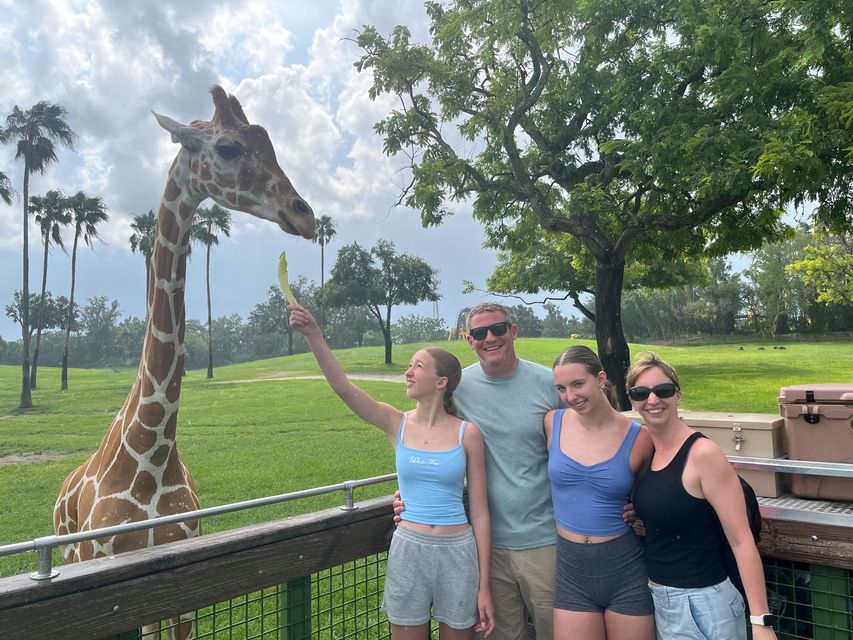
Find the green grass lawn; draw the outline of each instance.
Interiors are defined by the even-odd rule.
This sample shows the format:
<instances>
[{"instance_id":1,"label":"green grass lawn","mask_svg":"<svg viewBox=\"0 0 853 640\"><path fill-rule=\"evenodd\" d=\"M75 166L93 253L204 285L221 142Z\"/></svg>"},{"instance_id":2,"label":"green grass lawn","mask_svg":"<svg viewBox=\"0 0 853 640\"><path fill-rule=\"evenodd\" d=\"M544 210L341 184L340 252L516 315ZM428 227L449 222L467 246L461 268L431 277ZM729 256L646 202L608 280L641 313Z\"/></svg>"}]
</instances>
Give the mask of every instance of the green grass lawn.
<instances>
[{"instance_id":1,"label":"green grass lawn","mask_svg":"<svg viewBox=\"0 0 853 640\"><path fill-rule=\"evenodd\" d=\"M394 472L392 450L383 433L353 417L322 380L288 380L284 377L320 373L310 353L217 368L214 380L206 380L204 370L192 371L184 379L178 431L180 453L196 479L202 506L212 506ZM0 465L0 546L52 534L52 508L63 478L94 451L126 397L136 370L70 370L68 392L59 392L59 370L40 366L40 388L33 392L34 409L18 411L20 367L0 366L0 457L39 454L49 457L44 461ZM778 413L776 399L781 386L817 382L850 382L853 378L853 343L787 343L783 351L759 344L662 347L654 349L677 368L683 387L683 406L687 409ZM211 532L342 504L342 495L336 494L207 519L204 531ZM349 373L402 374L412 353L422 345L394 346L395 365L384 366L382 347L345 350L336 353ZM569 341L558 339L520 339L516 345L520 356L549 366ZM413 406L400 383L369 380L357 383L377 398L404 409ZM0 576L32 571L35 567L34 553L0 559ZM464 342L436 344L451 349L466 366L476 358ZM357 500L391 493L391 484L358 489ZM645 345L631 345L632 355L651 348Z\"/></svg>"}]
</instances>

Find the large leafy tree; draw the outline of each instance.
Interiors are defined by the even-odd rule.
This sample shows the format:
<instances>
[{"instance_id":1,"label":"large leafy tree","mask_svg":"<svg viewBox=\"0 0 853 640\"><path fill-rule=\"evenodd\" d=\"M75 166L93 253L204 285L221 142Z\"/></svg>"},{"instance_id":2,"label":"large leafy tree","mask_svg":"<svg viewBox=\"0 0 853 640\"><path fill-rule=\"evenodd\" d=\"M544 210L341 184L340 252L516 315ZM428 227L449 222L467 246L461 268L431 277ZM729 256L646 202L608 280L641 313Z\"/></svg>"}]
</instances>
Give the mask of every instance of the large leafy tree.
<instances>
[{"instance_id":1,"label":"large leafy tree","mask_svg":"<svg viewBox=\"0 0 853 640\"><path fill-rule=\"evenodd\" d=\"M266 300L256 305L249 315L248 323L252 340L252 349L254 357L263 358L285 354L294 355L294 331L289 323L290 312L288 308L289 302L278 285L273 285L268 290ZM312 312L316 312L315 295L316 287L303 276L300 276L290 284L293 292L298 301ZM306 350L307 346L302 339L301 351ZM283 339L286 340L286 348L283 348Z\"/></svg>"},{"instance_id":2,"label":"large leafy tree","mask_svg":"<svg viewBox=\"0 0 853 640\"><path fill-rule=\"evenodd\" d=\"M30 374L30 387L34 390L37 386L37 376L40 348L43 328L42 322L45 317L44 311L41 307L46 301L46 292L49 250L52 243L64 250L61 232L62 228L69 225L71 221L71 217L68 211L67 200L60 190L50 190L43 196L32 196L30 203L30 210L39 226L44 247L41 289L41 294L38 300L36 340L32 358L32 364Z\"/></svg>"},{"instance_id":3,"label":"large leafy tree","mask_svg":"<svg viewBox=\"0 0 853 640\"><path fill-rule=\"evenodd\" d=\"M829 304L853 305L853 233L830 234L825 231L818 230L813 233L810 244L805 247L805 255L802 259L794 261L785 268L790 272L797 274L808 284L817 289L817 302Z\"/></svg>"},{"instance_id":4,"label":"large leafy tree","mask_svg":"<svg viewBox=\"0 0 853 640\"><path fill-rule=\"evenodd\" d=\"M31 322L30 327L30 334L34 332L38 324L44 329L62 328L67 320L68 301L62 296L54 298L50 292L45 292L41 297L31 293L29 304ZM20 290L15 290L12 304L7 304L5 308L5 314L17 324L21 324L23 315L23 307Z\"/></svg>"},{"instance_id":5,"label":"large leafy tree","mask_svg":"<svg viewBox=\"0 0 853 640\"><path fill-rule=\"evenodd\" d=\"M157 219L152 209L148 213L134 215L131 225L134 233L128 238L130 246L132 252L139 250L144 259L145 265L145 279L146 285L145 289L146 313L147 319L147 312L151 274L151 261L156 240L157 226Z\"/></svg>"},{"instance_id":6,"label":"large leafy tree","mask_svg":"<svg viewBox=\"0 0 853 640\"><path fill-rule=\"evenodd\" d=\"M366 306L353 306L328 309L327 323L324 329L328 343L334 348L347 348L355 346L360 347L365 346L365 340L369 333L369 328L376 321Z\"/></svg>"},{"instance_id":7,"label":"large leafy tree","mask_svg":"<svg viewBox=\"0 0 853 640\"><path fill-rule=\"evenodd\" d=\"M678 265L703 253L714 255L753 248L780 235L780 215L786 203L802 196L808 183L819 198L825 175L816 171L786 185L774 167L782 160L765 155L790 137L793 125L779 117L800 108L815 112L814 95L824 82L839 77L828 69L836 58L816 51L808 64L791 65L802 60L805 40L795 8L809 10L804 3L784 3L784 11L769 11L765 1L713 2L641 0L619 3L558 0L427 1L432 43L413 43L407 28L398 26L388 39L369 26L357 38L364 52L356 68L373 71L372 97L391 93L399 106L376 125L387 152L408 158L412 177L400 200L420 211L423 225L438 225L450 212L450 201L472 201L474 216L485 225L489 245L503 250L503 270L492 284L509 291L563 290L578 303L583 292L594 293L594 308L584 312L595 321L599 355L625 406L629 405L623 384L630 357L620 318L622 290L627 278L643 283L671 284L681 277ZM850 20L842 21L842 2L829 1L831 20L822 27L841 44L850 41ZM827 143L820 150L836 177L849 170L850 159ZM832 191L836 201L846 203L846 195Z\"/></svg>"},{"instance_id":8,"label":"large leafy tree","mask_svg":"<svg viewBox=\"0 0 853 640\"><path fill-rule=\"evenodd\" d=\"M96 240L100 238L98 226L109 219L109 214L106 206L100 197L93 197L86 195L82 190L67 199L68 207L73 219L74 232L72 248L71 277L68 312L68 319L66 323L61 366L61 390L66 390L68 386L68 378L67 373L70 336L75 305L74 301L76 282L76 265L78 245L81 238L86 246L91 247Z\"/></svg>"},{"instance_id":9,"label":"large leafy tree","mask_svg":"<svg viewBox=\"0 0 853 640\"><path fill-rule=\"evenodd\" d=\"M421 258L397 253L392 242L380 239L370 252L356 243L345 246L339 252L330 279L320 296L323 304L342 307L365 306L377 322L385 342L385 364L392 364L391 310L401 304L416 304L422 301L438 301L436 271Z\"/></svg>"},{"instance_id":10,"label":"large leafy tree","mask_svg":"<svg viewBox=\"0 0 853 640\"><path fill-rule=\"evenodd\" d=\"M800 277L785 270L788 264L803 257L809 238L805 230L800 228L785 241L774 243L767 243L752 253L752 263L746 274L751 282L747 292L750 304L749 308L753 326L762 331L770 334L774 339L780 334L789 332L793 329L805 327L817 294L813 288L806 285Z\"/></svg>"},{"instance_id":11,"label":"large leafy tree","mask_svg":"<svg viewBox=\"0 0 853 640\"><path fill-rule=\"evenodd\" d=\"M84 346L87 356L87 361L98 366L104 366L115 359L116 345L116 332L121 315L119 302L115 300L110 301L104 296L95 296L87 300L87 304L80 310L79 326L84 333Z\"/></svg>"},{"instance_id":12,"label":"large leafy tree","mask_svg":"<svg viewBox=\"0 0 853 640\"><path fill-rule=\"evenodd\" d=\"M22 332L22 381L19 408L28 408L32 406L32 399L30 385L30 339L29 280L28 229L29 185L30 175L35 172L43 173L50 164L57 160L56 143L71 147L73 142L73 133L66 120L67 112L63 106L40 101L28 110L24 110L16 105L6 119L5 127L0 130L0 142L16 144L16 158L24 161L22 200L23 204L23 275L22 298L23 305L21 322Z\"/></svg>"},{"instance_id":13,"label":"large leafy tree","mask_svg":"<svg viewBox=\"0 0 853 640\"><path fill-rule=\"evenodd\" d=\"M449 331L444 320L445 319L422 316L415 314L401 316L394 325L395 339L395 344L406 344L435 341L446 339Z\"/></svg>"},{"instance_id":14,"label":"large leafy tree","mask_svg":"<svg viewBox=\"0 0 853 640\"><path fill-rule=\"evenodd\" d=\"M191 232L191 238L196 242L206 247L206 278L208 325L208 359L207 378L213 378L213 346L212 335L213 331L210 280L210 262L212 247L219 244L219 233L229 238L231 226L231 213L216 203L209 208L202 208L197 210Z\"/></svg>"},{"instance_id":15,"label":"large leafy tree","mask_svg":"<svg viewBox=\"0 0 853 640\"><path fill-rule=\"evenodd\" d=\"M816 204L814 217L818 226L832 234L849 232L853 227L853 208L850 203L853 192L853 56L853 6L849 1L829 0L818 2L804 2L800 0L778 0L771 4L773 24L795 34L794 46L779 51L778 58L785 60L796 74L806 74L805 95L789 109L778 111L778 126L768 138L755 173L763 179L773 175L782 185L785 196L798 204Z\"/></svg>"}]
</instances>

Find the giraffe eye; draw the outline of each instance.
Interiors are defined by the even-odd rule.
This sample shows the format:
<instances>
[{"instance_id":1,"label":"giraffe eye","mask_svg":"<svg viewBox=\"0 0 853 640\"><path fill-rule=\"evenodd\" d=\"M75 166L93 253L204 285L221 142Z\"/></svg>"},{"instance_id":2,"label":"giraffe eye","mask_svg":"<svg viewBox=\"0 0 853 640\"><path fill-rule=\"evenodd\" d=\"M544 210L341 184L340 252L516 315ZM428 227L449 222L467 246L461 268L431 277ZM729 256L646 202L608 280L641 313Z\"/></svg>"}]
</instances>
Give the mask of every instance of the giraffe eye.
<instances>
[{"instance_id":1,"label":"giraffe eye","mask_svg":"<svg viewBox=\"0 0 853 640\"><path fill-rule=\"evenodd\" d=\"M217 154L222 158L226 160L233 160L243 155L244 153L242 147L235 143L228 141L220 141L215 148Z\"/></svg>"}]
</instances>

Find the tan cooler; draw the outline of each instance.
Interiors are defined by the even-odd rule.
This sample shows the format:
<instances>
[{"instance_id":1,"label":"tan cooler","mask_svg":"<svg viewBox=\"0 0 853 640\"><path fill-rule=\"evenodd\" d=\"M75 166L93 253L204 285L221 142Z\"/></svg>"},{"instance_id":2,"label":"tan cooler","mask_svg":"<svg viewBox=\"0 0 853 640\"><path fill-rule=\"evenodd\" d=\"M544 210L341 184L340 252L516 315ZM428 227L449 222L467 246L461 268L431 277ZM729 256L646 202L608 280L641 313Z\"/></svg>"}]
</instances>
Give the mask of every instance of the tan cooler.
<instances>
[{"instance_id":1,"label":"tan cooler","mask_svg":"<svg viewBox=\"0 0 853 640\"><path fill-rule=\"evenodd\" d=\"M784 420L775 414L755 413L734 413L679 410L679 417L690 427L701 432L716 443L726 455L767 458L784 458L787 451L784 434ZM767 471L748 470L736 469L737 473L752 486L757 496L764 497L777 497L787 492L788 481L786 474ZM642 422L638 412L625 412L630 418Z\"/></svg>"},{"instance_id":2,"label":"tan cooler","mask_svg":"<svg viewBox=\"0 0 853 640\"><path fill-rule=\"evenodd\" d=\"M853 463L853 384L809 384L784 387L780 389L780 412L784 419L790 459L828 462ZM815 476L792 474L791 493L804 498L815 498L853 502L853 478Z\"/></svg>"}]
</instances>

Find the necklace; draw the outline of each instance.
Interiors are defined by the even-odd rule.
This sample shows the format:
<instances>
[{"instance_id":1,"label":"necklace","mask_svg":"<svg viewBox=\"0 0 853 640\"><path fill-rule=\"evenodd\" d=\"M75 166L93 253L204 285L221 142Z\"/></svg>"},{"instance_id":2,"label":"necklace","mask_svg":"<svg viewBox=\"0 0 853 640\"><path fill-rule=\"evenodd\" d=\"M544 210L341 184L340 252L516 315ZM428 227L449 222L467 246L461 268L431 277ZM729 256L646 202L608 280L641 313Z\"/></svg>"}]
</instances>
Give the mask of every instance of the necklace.
<instances>
[{"instance_id":1,"label":"necklace","mask_svg":"<svg viewBox=\"0 0 853 640\"><path fill-rule=\"evenodd\" d=\"M433 430L435 426L436 425L430 425L428 428L423 440L423 444L426 445L430 443Z\"/></svg>"}]
</instances>

